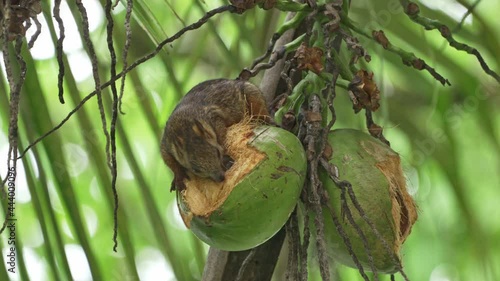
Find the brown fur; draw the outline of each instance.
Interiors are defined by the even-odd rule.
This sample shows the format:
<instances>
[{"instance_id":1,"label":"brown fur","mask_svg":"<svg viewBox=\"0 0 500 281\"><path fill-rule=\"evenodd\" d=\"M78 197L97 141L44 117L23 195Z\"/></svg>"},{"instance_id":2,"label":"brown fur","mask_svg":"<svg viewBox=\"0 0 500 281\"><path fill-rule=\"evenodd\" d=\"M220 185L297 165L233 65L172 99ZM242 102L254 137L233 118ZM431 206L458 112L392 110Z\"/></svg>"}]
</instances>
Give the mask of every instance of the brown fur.
<instances>
[{"instance_id":1,"label":"brown fur","mask_svg":"<svg viewBox=\"0 0 500 281\"><path fill-rule=\"evenodd\" d=\"M263 95L255 85L245 81L222 79L204 81L191 89L175 108L166 124L161 145L161 153L165 162L174 173L174 179L172 183L171 190L176 188L180 190L185 189L184 180L192 175L213 179L215 181L220 182L224 180L225 169L223 160L225 155L224 146L227 128L232 125L241 121L247 115L268 121L270 119Z\"/></svg>"}]
</instances>

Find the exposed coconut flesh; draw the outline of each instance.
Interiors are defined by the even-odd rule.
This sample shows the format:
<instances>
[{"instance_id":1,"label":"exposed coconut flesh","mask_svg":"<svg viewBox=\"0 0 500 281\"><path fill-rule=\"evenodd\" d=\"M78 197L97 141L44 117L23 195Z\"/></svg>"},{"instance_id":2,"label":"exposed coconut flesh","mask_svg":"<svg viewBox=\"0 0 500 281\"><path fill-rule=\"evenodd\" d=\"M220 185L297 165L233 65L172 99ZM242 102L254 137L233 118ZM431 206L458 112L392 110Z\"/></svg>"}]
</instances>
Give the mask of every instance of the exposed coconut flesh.
<instances>
[{"instance_id":1,"label":"exposed coconut flesh","mask_svg":"<svg viewBox=\"0 0 500 281\"><path fill-rule=\"evenodd\" d=\"M228 128L225 145L226 153L234 160L234 164L225 172L225 181L218 183L210 179L193 176L191 180L185 180L186 189L182 191L180 195L189 209L190 214L181 214L187 227L193 215L207 217L214 211L218 209L225 201L235 186L263 160L267 157L265 154L250 145L251 141L256 137L253 131L257 124L247 121L236 124Z\"/></svg>"}]
</instances>

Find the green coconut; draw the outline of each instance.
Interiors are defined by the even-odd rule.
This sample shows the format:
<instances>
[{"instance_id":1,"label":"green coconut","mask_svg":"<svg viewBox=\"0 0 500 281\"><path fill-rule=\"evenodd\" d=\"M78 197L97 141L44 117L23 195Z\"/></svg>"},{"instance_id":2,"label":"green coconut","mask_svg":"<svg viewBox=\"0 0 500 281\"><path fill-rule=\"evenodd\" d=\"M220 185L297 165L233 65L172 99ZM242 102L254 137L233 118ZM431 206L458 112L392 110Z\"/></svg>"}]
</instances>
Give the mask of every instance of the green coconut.
<instances>
[{"instance_id":1,"label":"green coconut","mask_svg":"<svg viewBox=\"0 0 500 281\"><path fill-rule=\"evenodd\" d=\"M401 264L400 248L410 232L412 227L417 218L417 211L414 201L407 191L405 178L401 167L399 155L388 146L364 132L351 129L340 129L329 133L329 143L332 149L332 155L330 162L338 167L340 180L345 180L350 182L356 198L369 221L372 222L379 235L373 229L361 215L346 192L347 209L342 209L341 190L334 184L325 171L320 171L320 176L325 186L329 196L330 208L336 215L352 246L352 250L362 266L368 271L375 270L382 273L395 273ZM330 210L324 209L325 227L325 237L332 257L342 264L357 268L344 241L333 222ZM347 210L351 213L359 231L351 224L346 216ZM366 247L360 234L359 229L366 238ZM371 263L368 252L371 256L374 263Z\"/></svg>"},{"instance_id":2,"label":"green coconut","mask_svg":"<svg viewBox=\"0 0 500 281\"><path fill-rule=\"evenodd\" d=\"M300 141L292 134L280 128L262 125L256 126L246 122L231 126L228 130L226 141L226 149L228 154L234 161L232 167L227 171L223 182L217 183L209 179L201 178L194 178L185 181L186 189L178 194L178 204L180 213L186 226L200 239L209 245L223 250L234 251L246 250L257 246L265 242L281 229L296 206L304 182L307 167L306 157Z\"/></svg>"}]
</instances>

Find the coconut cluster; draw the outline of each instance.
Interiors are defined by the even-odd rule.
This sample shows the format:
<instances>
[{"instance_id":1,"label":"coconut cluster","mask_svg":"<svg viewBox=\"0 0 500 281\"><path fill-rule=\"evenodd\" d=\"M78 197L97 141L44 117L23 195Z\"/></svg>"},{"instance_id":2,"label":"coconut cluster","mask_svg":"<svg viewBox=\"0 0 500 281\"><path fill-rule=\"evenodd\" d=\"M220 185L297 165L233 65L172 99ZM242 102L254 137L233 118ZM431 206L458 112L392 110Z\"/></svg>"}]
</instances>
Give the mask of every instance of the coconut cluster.
<instances>
[{"instance_id":1,"label":"coconut cluster","mask_svg":"<svg viewBox=\"0 0 500 281\"><path fill-rule=\"evenodd\" d=\"M223 250L238 251L253 248L265 242L281 229L296 206L304 183L307 170L307 161L301 142L292 134L280 128L247 122L241 122L230 127L227 134L226 151L234 161L233 166L227 171L223 182L218 183L208 179L195 177L185 181L186 189L178 193L178 206L185 224L200 239L210 245ZM417 218L417 208L406 188L406 182L401 166L399 155L385 144L365 133L350 129L343 129L330 132L328 139L332 154L330 162L338 167L340 180L350 182L355 201L349 195L348 189L343 191L331 181L326 171L320 170L320 178L329 197L328 205L323 210L326 243L331 256L337 261L348 266L357 267L354 257L365 270L392 274L401 267L400 250ZM343 230L344 235L339 234L339 227ZM338 218L334 224L333 216Z\"/></svg>"}]
</instances>

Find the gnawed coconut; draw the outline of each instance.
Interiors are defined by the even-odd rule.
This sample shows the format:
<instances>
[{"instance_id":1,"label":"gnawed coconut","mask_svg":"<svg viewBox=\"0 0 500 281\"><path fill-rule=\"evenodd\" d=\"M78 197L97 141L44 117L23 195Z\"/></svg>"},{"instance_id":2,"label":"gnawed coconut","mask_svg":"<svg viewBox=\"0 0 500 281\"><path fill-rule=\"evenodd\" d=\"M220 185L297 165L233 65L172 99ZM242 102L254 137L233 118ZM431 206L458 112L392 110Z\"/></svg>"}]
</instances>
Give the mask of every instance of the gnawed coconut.
<instances>
[{"instance_id":1,"label":"gnawed coconut","mask_svg":"<svg viewBox=\"0 0 500 281\"><path fill-rule=\"evenodd\" d=\"M347 209L342 207L341 189L331 181L325 171L321 171L321 177L329 196L330 208L339 218L340 224L349 240L355 255L364 269L369 271L375 269L379 272L386 273L392 273L396 271L401 263L400 249L402 244L410 233L412 226L417 218L417 208L412 198L407 191L405 178L401 167L399 155L386 145L366 133L351 129L340 129L329 133L329 143L333 151L330 163L335 164L338 168L340 180L345 180L351 183L354 194L366 217L362 216L346 192ZM352 257L344 241L333 222L330 210L326 207L324 211L325 227L325 236L332 255L337 261L351 267L356 267ZM349 222L346 212L351 213L358 230ZM376 231L367 223L366 219L372 222ZM365 236L367 248L359 232ZM373 262L370 262L370 255Z\"/></svg>"},{"instance_id":2,"label":"gnawed coconut","mask_svg":"<svg viewBox=\"0 0 500 281\"><path fill-rule=\"evenodd\" d=\"M228 155L235 161L232 167L227 171L223 182L217 183L209 179L194 177L190 180L185 181L186 189L178 194L178 204L181 215L187 227L191 229L196 236L207 244L223 250L234 251L246 250L257 246L268 240L285 224L296 204L304 182L307 164L305 154L300 141L292 134L280 128L243 122L229 127L226 139L226 147Z\"/></svg>"}]
</instances>

